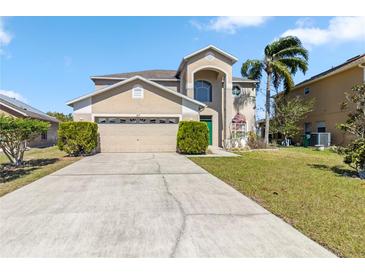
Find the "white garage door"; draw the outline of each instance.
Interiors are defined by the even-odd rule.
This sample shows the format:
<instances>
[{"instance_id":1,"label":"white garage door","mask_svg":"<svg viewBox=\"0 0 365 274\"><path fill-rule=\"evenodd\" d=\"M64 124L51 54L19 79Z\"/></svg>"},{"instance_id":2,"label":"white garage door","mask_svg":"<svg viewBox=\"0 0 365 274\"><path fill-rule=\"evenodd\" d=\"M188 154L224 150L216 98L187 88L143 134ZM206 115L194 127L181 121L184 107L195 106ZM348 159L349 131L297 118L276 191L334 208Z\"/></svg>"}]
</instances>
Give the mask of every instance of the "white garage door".
<instances>
[{"instance_id":1,"label":"white garage door","mask_svg":"<svg viewBox=\"0 0 365 274\"><path fill-rule=\"evenodd\" d=\"M100 137L100 148L101 152L169 152L176 151L176 138L178 127L178 123L179 119L176 117L123 117L98 117L95 119L98 124Z\"/></svg>"}]
</instances>

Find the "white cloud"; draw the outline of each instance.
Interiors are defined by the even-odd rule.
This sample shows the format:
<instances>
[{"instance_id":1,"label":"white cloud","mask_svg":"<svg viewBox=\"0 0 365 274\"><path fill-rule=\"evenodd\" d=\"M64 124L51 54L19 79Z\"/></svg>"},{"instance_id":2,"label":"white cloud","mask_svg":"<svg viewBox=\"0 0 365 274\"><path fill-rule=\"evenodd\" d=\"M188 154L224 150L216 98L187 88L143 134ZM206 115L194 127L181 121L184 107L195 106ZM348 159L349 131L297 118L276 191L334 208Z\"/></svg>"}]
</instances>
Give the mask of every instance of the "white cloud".
<instances>
[{"instance_id":1,"label":"white cloud","mask_svg":"<svg viewBox=\"0 0 365 274\"><path fill-rule=\"evenodd\" d=\"M261 25L267 21L270 17L260 16L222 16L213 19L206 23L202 23L194 20L190 22L193 26L199 30L211 30L219 32L225 32L231 34L235 34L238 29L246 27L255 27Z\"/></svg>"},{"instance_id":2,"label":"white cloud","mask_svg":"<svg viewBox=\"0 0 365 274\"><path fill-rule=\"evenodd\" d=\"M365 17L335 17L330 20L327 28L321 28L310 26L304 23L303 19L299 19L297 22L297 28L287 30L281 35L284 36L291 35L299 37L302 41L302 42L308 46L313 46L326 44L331 43L338 43L352 41L363 41L365 44Z\"/></svg>"},{"instance_id":3,"label":"white cloud","mask_svg":"<svg viewBox=\"0 0 365 274\"><path fill-rule=\"evenodd\" d=\"M28 101L19 93L14 91L6 90L0 90L0 94L2 94L12 98L16 98L14 99L25 102Z\"/></svg>"},{"instance_id":4,"label":"white cloud","mask_svg":"<svg viewBox=\"0 0 365 274\"><path fill-rule=\"evenodd\" d=\"M296 26L300 28L307 27L313 27L315 22L313 18L308 17L304 17L299 19L296 21Z\"/></svg>"},{"instance_id":5,"label":"white cloud","mask_svg":"<svg viewBox=\"0 0 365 274\"><path fill-rule=\"evenodd\" d=\"M6 31L4 25L4 21L2 17L0 17L0 47L4 45L6 45L10 43L12 39L12 37L10 33Z\"/></svg>"}]
</instances>

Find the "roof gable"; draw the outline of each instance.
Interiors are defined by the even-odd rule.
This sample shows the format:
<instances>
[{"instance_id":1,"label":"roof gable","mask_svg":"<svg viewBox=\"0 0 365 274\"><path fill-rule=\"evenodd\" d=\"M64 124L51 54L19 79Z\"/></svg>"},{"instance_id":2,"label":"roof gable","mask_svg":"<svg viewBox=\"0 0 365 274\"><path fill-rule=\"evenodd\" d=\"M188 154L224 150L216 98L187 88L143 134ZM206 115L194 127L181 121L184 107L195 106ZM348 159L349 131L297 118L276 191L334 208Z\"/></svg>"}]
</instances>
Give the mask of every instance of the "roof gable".
<instances>
[{"instance_id":1,"label":"roof gable","mask_svg":"<svg viewBox=\"0 0 365 274\"><path fill-rule=\"evenodd\" d=\"M215 51L221 54L231 60L235 62L238 60L236 57L218 48L213 45L208 45L208 46L203 48L183 57L183 60L186 60L198 54L207 50L210 50Z\"/></svg>"},{"instance_id":2,"label":"roof gable","mask_svg":"<svg viewBox=\"0 0 365 274\"><path fill-rule=\"evenodd\" d=\"M205 51L209 50L214 51L222 55L230 60L231 60L232 64L233 64L239 59L234 56L218 48L213 45L208 45L208 46L194 52L185 56L182 60L176 73L177 78L179 76L182 69L188 60L193 57Z\"/></svg>"},{"instance_id":3,"label":"roof gable","mask_svg":"<svg viewBox=\"0 0 365 274\"><path fill-rule=\"evenodd\" d=\"M0 103L26 117L42 120L54 122L58 122L57 118L52 117L41 111L23 102L7 96L0 94Z\"/></svg>"},{"instance_id":4,"label":"roof gable","mask_svg":"<svg viewBox=\"0 0 365 274\"><path fill-rule=\"evenodd\" d=\"M82 96L74 99L67 102L67 105L71 106L75 103L77 102L88 98L105 92L114 88L125 85L135 80L140 80L155 87L159 88L159 89L179 97L187 100L197 105L202 108L206 107L206 105L205 104L186 96L182 94L169 89L155 82L149 80L141 76L137 75L137 76L132 77L124 81L118 82L112 85L99 89L95 91Z\"/></svg>"}]
</instances>

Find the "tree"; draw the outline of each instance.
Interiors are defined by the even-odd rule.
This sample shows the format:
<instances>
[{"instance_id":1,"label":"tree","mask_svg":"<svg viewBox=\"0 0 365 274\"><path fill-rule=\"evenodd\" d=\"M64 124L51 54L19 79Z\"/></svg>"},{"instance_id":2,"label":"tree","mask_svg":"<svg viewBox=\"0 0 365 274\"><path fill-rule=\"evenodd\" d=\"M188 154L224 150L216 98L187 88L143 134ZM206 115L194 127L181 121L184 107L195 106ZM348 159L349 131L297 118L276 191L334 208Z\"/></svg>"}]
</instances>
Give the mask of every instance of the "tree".
<instances>
[{"instance_id":1,"label":"tree","mask_svg":"<svg viewBox=\"0 0 365 274\"><path fill-rule=\"evenodd\" d=\"M344 155L344 162L353 168L357 170L361 178L365 179L365 84L361 84L352 87L352 93L345 93L345 100L341 106L342 110L347 110L350 106L354 106L354 110L348 113L347 118L345 122L336 126L345 132L355 135L355 140L349 144L346 148L338 150L340 153Z\"/></svg>"},{"instance_id":2,"label":"tree","mask_svg":"<svg viewBox=\"0 0 365 274\"><path fill-rule=\"evenodd\" d=\"M26 142L34 139L34 138L47 131L50 125L49 123L33 119L25 118L18 118L2 115L0 115L0 147L11 163L17 166L21 165L26 147Z\"/></svg>"},{"instance_id":3,"label":"tree","mask_svg":"<svg viewBox=\"0 0 365 274\"><path fill-rule=\"evenodd\" d=\"M47 112L47 115L54 117L60 121L61 122L66 122L73 121L73 118L71 113L67 114L66 114L59 112L49 112L51 111Z\"/></svg>"},{"instance_id":4,"label":"tree","mask_svg":"<svg viewBox=\"0 0 365 274\"><path fill-rule=\"evenodd\" d=\"M340 150L340 153L344 154L344 162L357 171L362 179L365 179L365 138L359 138L354 141L350 143L347 147L342 150Z\"/></svg>"},{"instance_id":5,"label":"tree","mask_svg":"<svg viewBox=\"0 0 365 274\"><path fill-rule=\"evenodd\" d=\"M314 102L313 100L304 100L299 97L295 97L291 99L287 98L284 94L277 97L274 103L274 115L270 122L271 130L272 133L280 133L284 135L285 144L288 144L288 139L296 136L300 132L300 128L299 123L313 108Z\"/></svg>"},{"instance_id":6,"label":"tree","mask_svg":"<svg viewBox=\"0 0 365 274\"><path fill-rule=\"evenodd\" d=\"M348 113L348 119L343 123L336 126L345 132L349 133L353 135L357 138L365 138L365 84L361 84L359 85L355 85L352 89L352 93L345 93L345 101L342 103L341 108L343 111L349 109L349 106L355 106L354 110Z\"/></svg>"},{"instance_id":7,"label":"tree","mask_svg":"<svg viewBox=\"0 0 365 274\"><path fill-rule=\"evenodd\" d=\"M299 69L301 71L305 74L308 68L308 52L302 45L301 41L297 37L291 36L287 36L276 40L265 47L264 52L264 57L262 60L254 59L249 59L242 64L241 72L242 76L259 81L257 87L258 89L264 71L266 74L266 91L265 114L265 144L269 143L270 122L271 92L271 83L277 91L279 87L283 83L285 93L288 93L294 84L293 77Z\"/></svg>"}]
</instances>

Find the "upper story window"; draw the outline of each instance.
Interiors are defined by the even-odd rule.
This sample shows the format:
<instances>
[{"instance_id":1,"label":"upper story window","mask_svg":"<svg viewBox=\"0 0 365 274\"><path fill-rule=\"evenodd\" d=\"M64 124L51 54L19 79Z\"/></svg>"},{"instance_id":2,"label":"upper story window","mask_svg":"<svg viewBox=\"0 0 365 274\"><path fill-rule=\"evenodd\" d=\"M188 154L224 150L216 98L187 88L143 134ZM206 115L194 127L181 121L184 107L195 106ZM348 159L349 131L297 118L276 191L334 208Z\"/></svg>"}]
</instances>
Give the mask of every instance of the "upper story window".
<instances>
[{"instance_id":1,"label":"upper story window","mask_svg":"<svg viewBox=\"0 0 365 274\"><path fill-rule=\"evenodd\" d=\"M144 91L142 87L140 86L134 86L132 92L132 98L135 99L143 99L144 95Z\"/></svg>"},{"instance_id":2,"label":"upper story window","mask_svg":"<svg viewBox=\"0 0 365 274\"><path fill-rule=\"evenodd\" d=\"M309 87L305 87L304 90L304 94L306 95L310 93L310 88Z\"/></svg>"},{"instance_id":3,"label":"upper story window","mask_svg":"<svg viewBox=\"0 0 365 274\"><path fill-rule=\"evenodd\" d=\"M202 102L212 102L212 85L208 81L202 80L196 80L194 84L194 99L199 101Z\"/></svg>"},{"instance_id":4,"label":"upper story window","mask_svg":"<svg viewBox=\"0 0 365 274\"><path fill-rule=\"evenodd\" d=\"M318 121L317 124L317 132L320 133L326 132L326 125L325 121Z\"/></svg>"},{"instance_id":5,"label":"upper story window","mask_svg":"<svg viewBox=\"0 0 365 274\"><path fill-rule=\"evenodd\" d=\"M235 85L234 87L233 85L232 91L232 95L236 97L240 96L241 92L241 90L240 86Z\"/></svg>"}]
</instances>

